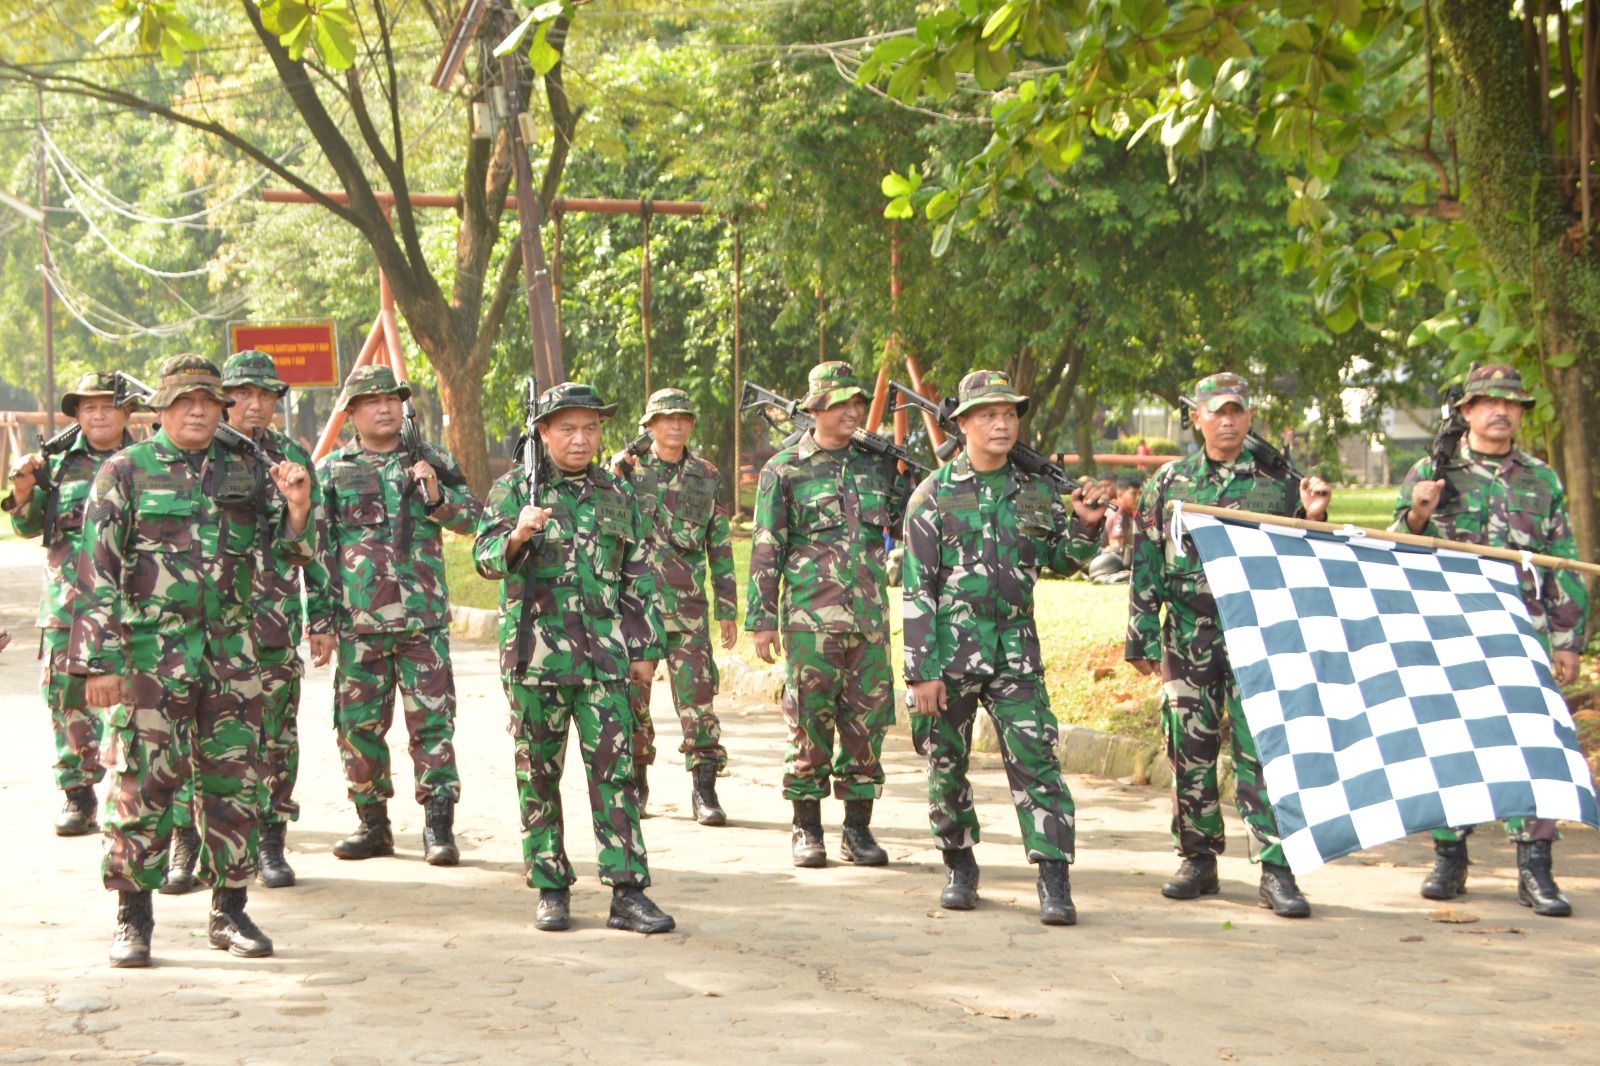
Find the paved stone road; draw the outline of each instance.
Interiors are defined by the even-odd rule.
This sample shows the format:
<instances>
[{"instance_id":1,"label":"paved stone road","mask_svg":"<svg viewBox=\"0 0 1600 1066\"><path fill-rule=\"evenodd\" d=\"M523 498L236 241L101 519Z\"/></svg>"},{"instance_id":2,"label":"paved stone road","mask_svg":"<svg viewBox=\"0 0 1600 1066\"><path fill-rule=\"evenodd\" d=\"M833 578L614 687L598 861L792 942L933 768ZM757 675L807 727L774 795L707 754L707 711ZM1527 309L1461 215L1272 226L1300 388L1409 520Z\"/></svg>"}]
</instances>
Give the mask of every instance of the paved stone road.
<instances>
[{"instance_id":1,"label":"paved stone road","mask_svg":"<svg viewBox=\"0 0 1600 1066\"><path fill-rule=\"evenodd\" d=\"M396 803L399 857L358 863L335 861L329 847L352 826L330 732L330 671L312 673L302 717L304 814L289 836L299 887L252 891L252 913L278 945L273 959L238 961L205 946L206 895L156 899L155 968L120 972L105 965L115 903L98 885L98 838L56 839L47 723L36 696L30 618L39 570L33 546L0 540L0 619L17 637L0 659L0 822L11 876L0 882L0 1063L850 1062L1159 1063L1592 1063L1600 1061L1600 849L1595 832L1573 828L1558 849L1558 872L1579 913L1568 921L1537 919L1515 903L1513 852L1496 833L1477 836L1470 894L1459 905L1482 920L1472 925L1431 924L1415 890L1430 853L1415 840L1342 861L1303 879L1317 912L1310 922L1282 922L1256 906L1253 871L1238 854L1223 859L1223 895L1187 905L1162 900L1156 889L1172 868L1163 792L1074 776L1081 860L1072 873L1082 924L1065 930L1042 927L997 758L979 756L975 781L984 821L982 906L969 915L938 910L940 865L926 832L921 768L903 736L892 738L878 830L893 858L887 869L794 870L787 858L787 808L779 796L782 722L766 708L722 706L733 772L720 786L734 825L704 830L687 818L687 774L658 766L656 815L645 823L659 902L679 920L678 932L649 939L603 928L608 895L595 879L580 775L569 769L564 796L576 817L572 857L585 878L574 892L575 929L546 935L531 928L534 893L523 886L505 712L489 647L458 642L459 750L466 787L459 822L463 866L436 870L420 861L420 808ZM411 782L399 731L392 736L405 795ZM828 805L829 851L837 855L838 804Z\"/></svg>"}]
</instances>

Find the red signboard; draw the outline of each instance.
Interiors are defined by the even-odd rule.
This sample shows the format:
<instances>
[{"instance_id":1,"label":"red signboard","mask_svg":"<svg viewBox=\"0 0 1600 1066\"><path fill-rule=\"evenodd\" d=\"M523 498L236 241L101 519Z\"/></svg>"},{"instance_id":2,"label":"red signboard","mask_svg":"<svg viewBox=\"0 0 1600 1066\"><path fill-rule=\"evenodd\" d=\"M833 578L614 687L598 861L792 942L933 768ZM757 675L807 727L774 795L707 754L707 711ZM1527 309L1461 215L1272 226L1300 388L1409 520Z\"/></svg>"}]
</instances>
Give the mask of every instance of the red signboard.
<instances>
[{"instance_id":1,"label":"red signboard","mask_svg":"<svg viewBox=\"0 0 1600 1066\"><path fill-rule=\"evenodd\" d=\"M341 384L338 369L335 326L334 322L298 322L270 324L229 323L230 353L251 349L267 352L273 357L280 377L290 385L300 387L335 386Z\"/></svg>"}]
</instances>

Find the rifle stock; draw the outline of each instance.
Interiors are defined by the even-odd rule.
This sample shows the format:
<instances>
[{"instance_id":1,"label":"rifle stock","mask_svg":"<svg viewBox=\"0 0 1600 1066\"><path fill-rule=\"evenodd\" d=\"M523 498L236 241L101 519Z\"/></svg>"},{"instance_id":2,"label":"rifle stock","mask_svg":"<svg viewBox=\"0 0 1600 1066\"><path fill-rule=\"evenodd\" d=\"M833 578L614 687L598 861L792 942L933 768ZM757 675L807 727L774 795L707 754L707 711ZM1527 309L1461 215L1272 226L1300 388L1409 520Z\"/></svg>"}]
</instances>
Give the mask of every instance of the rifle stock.
<instances>
[{"instance_id":1,"label":"rifle stock","mask_svg":"<svg viewBox=\"0 0 1600 1066\"><path fill-rule=\"evenodd\" d=\"M525 404L525 420L523 436L518 445L518 455L528 505L538 506L543 449L538 427L540 414L537 372L528 380ZM524 547L522 608L518 620L516 639L516 669L518 676L523 676L531 659L537 557L543 542L543 533L533 535Z\"/></svg>"},{"instance_id":2,"label":"rifle stock","mask_svg":"<svg viewBox=\"0 0 1600 1066\"><path fill-rule=\"evenodd\" d=\"M794 430L784 441L784 447L792 446L815 427L815 418L795 400L789 399L746 381L743 386L739 408L741 412L755 408L766 423L779 432L784 432L781 422L786 418ZM921 474L931 473L930 468L917 461L906 447L880 435L857 428L850 438L851 445L869 454L892 459ZM780 416L772 415L773 408L780 412Z\"/></svg>"}]
</instances>

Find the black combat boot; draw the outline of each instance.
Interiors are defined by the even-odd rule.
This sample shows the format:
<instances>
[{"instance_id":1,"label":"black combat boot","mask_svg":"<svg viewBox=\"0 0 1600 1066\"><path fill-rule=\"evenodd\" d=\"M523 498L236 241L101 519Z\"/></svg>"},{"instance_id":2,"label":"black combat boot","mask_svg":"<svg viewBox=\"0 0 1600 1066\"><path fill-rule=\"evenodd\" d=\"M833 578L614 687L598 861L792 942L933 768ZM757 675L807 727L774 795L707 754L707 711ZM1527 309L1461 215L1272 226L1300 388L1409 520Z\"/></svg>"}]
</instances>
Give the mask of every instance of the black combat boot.
<instances>
[{"instance_id":1,"label":"black combat boot","mask_svg":"<svg viewBox=\"0 0 1600 1066\"><path fill-rule=\"evenodd\" d=\"M1220 889L1216 856L1207 854L1184 855L1178 871L1161 889L1162 895L1170 899L1187 900L1194 899L1204 894L1217 894Z\"/></svg>"},{"instance_id":2,"label":"black combat boot","mask_svg":"<svg viewBox=\"0 0 1600 1066\"><path fill-rule=\"evenodd\" d=\"M1039 862L1038 891L1040 906L1040 922L1049 925L1076 925L1077 913L1071 897L1067 862L1057 860L1043 860Z\"/></svg>"},{"instance_id":3,"label":"black combat boot","mask_svg":"<svg viewBox=\"0 0 1600 1066\"><path fill-rule=\"evenodd\" d=\"M945 850L941 852L947 871L947 882L940 896L941 908L957 910L974 910L978 901L979 870L970 847Z\"/></svg>"},{"instance_id":4,"label":"black combat boot","mask_svg":"<svg viewBox=\"0 0 1600 1066\"><path fill-rule=\"evenodd\" d=\"M1272 910L1275 915L1287 918L1307 918L1311 911L1309 904L1298 888L1294 875L1288 867L1263 862L1258 898L1260 906Z\"/></svg>"},{"instance_id":5,"label":"black combat boot","mask_svg":"<svg viewBox=\"0 0 1600 1066\"><path fill-rule=\"evenodd\" d=\"M173 834L167 870L162 884L158 890L163 894L185 894L195 889L198 884L194 875L197 864L200 842L197 829L191 825L177 827Z\"/></svg>"},{"instance_id":6,"label":"black combat boot","mask_svg":"<svg viewBox=\"0 0 1600 1066\"><path fill-rule=\"evenodd\" d=\"M821 821L820 801L815 799L801 800L793 800L793 819L792 848L793 862L796 867L809 868L819 868L827 866Z\"/></svg>"},{"instance_id":7,"label":"black combat boot","mask_svg":"<svg viewBox=\"0 0 1600 1066\"><path fill-rule=\"evenodd\" d=\"M1465 839L1454 841L1434 840L1433 845L1436 856L1435 864L1421 885L1420 894L1425 899L1442 901L1453 899L1465 892L1469 864L1467 844Z\"/></svg>"},{"instance_id":8,"label":"black combat boot","mask_svg":"<svg viewBox=\"0 0 1600 1066\"><path fill-rule=\"evenodd\" d=\"M454 800L446 796L434 795L429 798L425 805L425 823L424 834L425 860L428 864L438 866L455 866L459 860L459 850L453 837L453 816Z\"/></svg>"},{"instance_id":9,"label":"black combat boot","mask_svg":"<svg viewBox=\"0 0 1600 1066\"><path fill-rule=\"evenodd\" d=\"M96 798L92 784L70 788L65 791L63 807L60 815L54 825L55 834L64 837L87 835L99 828L96 815Z\"/></svg>"},{"instance_id":10,"label":"black combat boot","mask_svg":"<svg viewBox=\"0 0 1600 1066\"><path fill-rule=\"evenodd\" d=\"M614 886L607 926L614 929L622 929L647 934L666 932L675 928L675 920L660 910L641 888L630 886Z\"/></svg>"},{"instance_id":11,"label":"black combat boot","mask_svg":"<svg viewBox=\"0 0 1600 1066\"><path fill-rule=\"evenodd\" d=\"M544 931L566 931L570 926L570 888L541 889L535 913L535 928Z\"/></svg>"},{"instance_id":12,"label":"black combat boot","mask_svg":"<svg viewBox=\"0 0 1600 1066\"><path fill-rule=\"evenodd\" d=\"M693 777L692 808L695 820L701 825L718 827L726 825L725 813L719 802L715 787L717 771L714 763L703 763L695 766L692 771Z\"/></svg>"},{"instance_id":13,"label":"black combat boot","mask_svg":"<svg viewBox=\"0 0 1600 1066\"><path fill-rule=\"evenodd\" d=\"M1517 841L1517 853L1519 872L1518 899L1521 904L1532 908L1536 915L1551 917L1569 917L1572 911L1570 902L1559 890L1553 878L1552 867L1552 841L1548 840Z\"/></svg>"},{"instance_id":14,"label":"black combat boot","mask_svg":"<svg viewBox=\"0 0 1600 1066\"><path fill-rule=\"evenodd\" d=\"M336 842L332 852L340 859L359 860L380 856L392 856L394 852L392 829L387 814L387 802L381 801L374 804L357 804L356 809L361 823L352 835Z\"/></svg>"},{"instance_id":15,"label":"black combat boot","mask_svg":"<svg viewBox=\"0 0 1600 1066\"><path fill-rule=\"evenodd\" d=\"M650 789L648 778L649 765L639 764L636 768L635 780L638 797L638 810L640 819L647 817L647 811Z\"/></svg>"},{"instance_id":16,"label":"black combat boot","mask_svg":"<svg viewBox=\"0 0 1600 1066\"><path fill-rule=\"evenodd\" d=\"M272 942L255 924L244 911L247 900L247 889L241 888L213 888L208 934L210 946L215 949L224 950L237 957L254 958L270 956L273 952Z\"/></svg>"},{"instance_id":17,"label":"black combat boot","mask_svg":"<svg viewBox=\"0 0 1600 1066\"><path fill-rule=\"evenodd\" d=\"M294 871L287 863L284 855L287 822L269 822L261 824L258 860L258 878L265 887L276 888L293 886L296 882Z\"/></svg>"},{"instance_id":18,"label":"black combat boot","mask_svg":"<svg viewBox=\"0 0 1600 1066\"><path fill-rule=\"evenodd\" d=\"M888 864L888 857L884 849L878 845L870 830L870 825L874 800L845 800L845 813L842 833L841 858L861 866L882 866Z\"/></svg>"},{"instance_id":19,"label":"black combat boot","mask_svg":"<svg viewBox=\"0 0 1600 1066\"><path fill-rule=\"evenodd\" d=\"M109 955L110 965L117 968L141 968L150 966L150 951L153 932L152 894L148 891L119 891L118 919Z\"/></svg>"}]
</instances>

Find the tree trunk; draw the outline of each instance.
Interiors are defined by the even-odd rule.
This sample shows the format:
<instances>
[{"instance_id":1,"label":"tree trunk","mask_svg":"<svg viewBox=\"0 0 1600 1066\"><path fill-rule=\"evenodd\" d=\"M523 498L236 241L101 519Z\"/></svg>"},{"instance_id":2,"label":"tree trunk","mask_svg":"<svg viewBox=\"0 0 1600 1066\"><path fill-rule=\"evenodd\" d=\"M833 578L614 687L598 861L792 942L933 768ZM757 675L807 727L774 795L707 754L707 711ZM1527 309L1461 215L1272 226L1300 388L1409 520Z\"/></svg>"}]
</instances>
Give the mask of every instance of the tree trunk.
<instances>
[{"instance_id":1,"label":"tree trunk","mask_svg":"<svg viewBox=\"0 0 1600 1066\"><path fill-rule=\"evenodd\" d=\"M1561 455L1550 457L1561 468L1580 557L1595 560L1600 521L1595 492L1595 457L1600 446L1600 420L1591 417L1600 385L1600 273L1592 238L1568 211L1546 139L1540 136L1540 114L1525 92L1527 73L1521 31L1508 2L1486 3L1481 0L1442 0L1437 9L1442 45L1457 80L1456 113L1462 165L1471 183L1463 215L1500 279L1524 282L1547 307L1546 350L1577 352L1577 362L1568 370L1552 370L1548 383L1561 424Z\"/></svg>"},{"instance_id":2,"label":"tree trunk","mask_svg":"<svg viewBox=\"0 0 1600 1066\"><path fill-rule=\"evenodd\" d=\"M1079 466L1087 474L1094 475L1099 472L1094 456L1095 433L1094 428L1094 416L1097 406L1095 394L1086 388L1079 398L1075 430L1079 457Z\"/></svg>"},{"instance_id":3,"label":"tree trunk","mask_svg":"<svg viewBox=\"0 0 1600 1066\"><path fill-rule=\"evenodd\" d=\"M437 375L440 402L448 421L445 427L445 442L447 449L460 465L464 476L474 492L482 499L490 482L490 478L482 412L483 373L474 372L464 359L448 369L437 360L433 360Z\"/></svg>"},{"instance_id":4,"label":"tree trunk","mask_svg":"<svg viewBox=\"0 0 1600 1066\"><path fill-rule=\"evenodd\" d=\"M1030 396L1034 394L1038 366L1037 349L1031 345L1026 345L1012 358L1008 372L1014 388L1018 394ZM1030 402L1027 413L1019 419L1018 441L1026 441L1030 439L1031 423L1039 405L1035 402Z\"/></svg>"},{"instance_id":5,"label":"tree trunk","mask_svg":"<svg viewBox=\"0 0 1600 1066\"><path fill-rule=\"evenodd\" d=\"M1070 343L1063 345L1045 378L1037 400L1039 409L1034 412L1039 418L1035 440L1037 450L1052 453L1061 424L1073 402L1077 384L1086 363L1086 350L1081 344Z\"/></svg>"}]
</instances>

